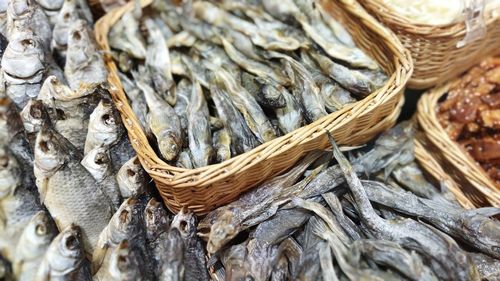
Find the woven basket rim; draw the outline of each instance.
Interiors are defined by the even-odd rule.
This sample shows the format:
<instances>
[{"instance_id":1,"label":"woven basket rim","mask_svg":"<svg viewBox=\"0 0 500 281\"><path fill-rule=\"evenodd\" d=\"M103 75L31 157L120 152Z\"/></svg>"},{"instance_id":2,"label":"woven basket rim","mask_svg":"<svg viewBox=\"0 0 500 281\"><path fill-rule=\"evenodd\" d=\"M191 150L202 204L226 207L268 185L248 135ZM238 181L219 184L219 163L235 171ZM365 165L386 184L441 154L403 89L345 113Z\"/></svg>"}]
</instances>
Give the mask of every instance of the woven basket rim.
<instances>
[{"instance_id":1,"label":"woven basket rim","mask_svg":"<svg viewBox=\"0 0 500 281\"><path fill-rule=\"evenodd\" d=\"M328 122L331 118L336 118L334 124L329 124L327 128L350 121L346 119L356 117L352 114L360 114L361 109L370 111L375 110L376 105L397 95L407 83L413 71L413 64L409 52L404 48L395 34L383 26L363 10L357 2L349 0L340 0L349 12L356 15L366 22L371 31L379 35L382 40L386 40L389 48L395 58L393 63L395 67L386 83L382 87L365 98L355 103L286 135L260 145L249 152L234 157L224 162L194 169L185 169L169 165L159 158L148 142L144 143L137 139L146 139L137 119L132 112L129 117L122 116L124 124L127 128L132 145L138 154L141 162L148 173L167 181L169 185L181 188L186 187L205 186L223 178L239 168L248 166L260 159L281 153L289 147L297 144L307 138L318 136L316 130L319 125ZM107 34L113 23L119 20L125 11L131 11L134 2L129 3L110 12L100 19L96 24L96 37L99 44L106 54L110 50L107 41ZM117 68L110 55L105 55L106 64L110 71L109 79L111 95L124 97L123 89L120 81L116 74ZM131 111L126 98L116 103L120 111ZM141 0L142 7L151 4L153 0ZM193 180L194 175L197 179Z\"/></svg>"},{"instance_id":2,"label":"woven basket rim","mask_svg":"<svg viewBox=\"0 0 500 281\"><path fill-rule=\"evenodd\" d=\"M365 7L375 14L380 15L378 18L390 27L394 27L403 30L408 33L424 36L428 38L457 37L464 37L466 33L465 21L456 22L444 25L435 25L415 23L403 16L398 14L385 4L383 0L363 0L359 2ZM485 23L487 27L500 20L500 16L494 13L489 13L484 16L486 16Z\"/></svg>"},{"instance_id":3,"label":"woven basket rim","mask_svg":"<svg viewBox=\"0 0 500 281\"><path fill-rule=\"evenodd\" d=\"M427 140L439 149L440 154L460 172L469 184L473 185L478 191L482 193L489 202L494 206L500 206L500 193L493 182L486 173L468 153L457 143L450 138L437 119L437 110L438 100L447 93L451 86L460 81L460 77L434 88L422 95L418 103L417 110L417 117L420 127L424 133Z\"/></svg>"}]
</instances>

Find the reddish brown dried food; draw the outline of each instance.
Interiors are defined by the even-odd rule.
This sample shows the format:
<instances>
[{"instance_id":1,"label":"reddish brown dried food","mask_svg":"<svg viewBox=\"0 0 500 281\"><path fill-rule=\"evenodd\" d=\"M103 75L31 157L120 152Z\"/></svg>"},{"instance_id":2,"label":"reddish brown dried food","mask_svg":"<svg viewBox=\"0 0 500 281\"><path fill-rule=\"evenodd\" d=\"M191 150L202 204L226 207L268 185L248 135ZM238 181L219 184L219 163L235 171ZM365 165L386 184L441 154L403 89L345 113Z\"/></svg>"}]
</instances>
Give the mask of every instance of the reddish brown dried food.
<instances>
[{"instance_id":1,"label":"reddish brown dried food","mask_svg":"<svg viewBox=\"0 0 500 281\"><path fill-rule=\"evenodd\" d=\"M500 188L500 73L500 57L486 59L463 76L461 80L451 86L448 95L444 101L439 104L438 113L438 119L450 138L458 142L480 165L496 184Z\"/></svg>"}]
</instances>

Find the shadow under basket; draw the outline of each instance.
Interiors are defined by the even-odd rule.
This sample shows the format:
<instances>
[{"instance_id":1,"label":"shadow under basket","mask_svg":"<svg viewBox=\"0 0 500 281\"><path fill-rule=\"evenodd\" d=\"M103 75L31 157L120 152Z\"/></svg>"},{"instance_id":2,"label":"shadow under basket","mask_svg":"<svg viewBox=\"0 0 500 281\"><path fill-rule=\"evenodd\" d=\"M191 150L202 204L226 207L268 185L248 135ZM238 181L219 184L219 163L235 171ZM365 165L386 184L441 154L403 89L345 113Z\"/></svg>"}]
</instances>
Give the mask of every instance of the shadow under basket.
<instances>
[{"instance_id":1,"label":"shadow under basket","mask_svg":"<svg viewBox=\"0 0 500 281\"><path fill-rule=\"evenodd\" d=\"M414 72L408 84L408 88L421 89L426 89L446 82L454 78L475 64L483 58L490 55L500 54L500 14L486 16L485 20L486 30L485 36L468 43L459 49L456 44L463 40L466 34L466 27L464 22L459 22L447 25L439 26L414 24L385 5L384 0L359 0L359 2L384 25L394 31L406 49L410 50L414 65Z\"/></svg>"},{"instance_id":2,"label":"shadow under basket","mask_svg":"<svg viewBox=\"0 0 500 281\"><path fill-rule=\"evenodd\" d=\"M336 1L321 1L328 11L348 29L357 45L374 58L388 74L389 78L385 85L362 100L352 104L315 122L276 139L265 143L248 152L221 163L195 169L185 169L169 165L159 158L151 146L128 102L117 74L117 68L110 56L104 56L109 72L108 80L112 97L119 111L131 142L143 166L155 182L156 186L166 205L175 214L184 206L201 216L220 206L234 201L244 192L270 178L287 170L309 151L325 148L330 145L324 131L329 131L340 145L357 145L364 144L381 132L394 125L402 107L404 87L412 73L413 67L410 55L392 32L385 28L372 17L356 2L345 0ZM133 2L108 13L96 23L96 37L99 45L105 52L110 50L107 38L108 31L121 17L124 13L133 9ZM142 0L143 7L151 4L152 0Z\"/></svg>"},{"instance_id":3,"label":"shadow under basket","mask_svg":"<svg viewBox=\"0 0 500 281\"><path fill-rule=\"evenodd\" d=\"M419 101L417 109L417 118L419 130L418 141L422 147L420 150L416 147L415 155L426 171L439 180L453 180L452 185L448 186L456 196L458 194L458 190L452 190L458 188L462 194L469 202L466 207L472 204L476 207L484 207L489 206L500 207L500 193L495 184L477 162L457 143L450 138L445 130L441 126L437 117L437 106L442 97L447 94L451 86L459 80L455 80L444 85L436 87L423 95ZM435 161L431 164L423 151L430 155ZM458 198L460 203L465 200Z\"/></svg>"}]
</instances>

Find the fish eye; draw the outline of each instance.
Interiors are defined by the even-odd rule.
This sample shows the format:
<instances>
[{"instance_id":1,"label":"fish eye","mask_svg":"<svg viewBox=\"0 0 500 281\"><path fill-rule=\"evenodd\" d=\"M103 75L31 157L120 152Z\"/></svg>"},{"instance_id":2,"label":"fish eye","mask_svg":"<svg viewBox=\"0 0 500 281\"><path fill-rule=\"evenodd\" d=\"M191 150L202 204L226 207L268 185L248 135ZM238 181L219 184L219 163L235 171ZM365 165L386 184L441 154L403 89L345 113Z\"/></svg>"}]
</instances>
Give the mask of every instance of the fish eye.
<instances>
[{"instance_id":1,"label":"fish eye","mask_svg":"<svg viewBox=\"0 0 500 281\"><path fill-rule=\"evenodd\" d=\"M65 13L63 16L64 19L67 20L69 19L71 15L69 14L71 13Z\"/></svg>"},{"instance_id":2,"label":"fish eye","mask_svg":"<svg viewBox=\"0 0 500 281\"><path fill-rule=\"evenodd\" d=\"M140 165L140 162L138 158L136 158L133 162L133 164L138 165Z\"/></svg>"},{"instance_id":3,"label":"fish eye","mask_svg":"<svg viewBox=\"0 0 500 281\"><path fill-rule=\"evenodd\" d=\"M46 227L43 225L37 225L35 230L37 235L42 235L46 234Z\"/></svg>"},{"instance_id":4,"label":"fish eye","mask_svg":"<svg viewBox=\"0 0 500 281\"><path fill-rule=\"evenodd\" d=\"M35 45L34 40L30 39L23 39L23 41L22 39L20 43L24 46L23 47L35 46L33 45Z\"/></svg>"},{"instance_id":5,"label":"fish eye","mask_svg":"<svg viewBox=\"0 0 500 281\"><path fill-rule=\"evenodd\" d=\"M115 124L114 119L110 114L104 114L102 117L103 122L107 125L110 125Z\"/></svg>"},{"instance_id":6,"label":"fish eye","mask_svg":"<svg viewBox=\"0 0 500 281\"><path fill-rule=\"evenodd\" d=\"M3 156L1 157L0 158L0 166L4 168L6 168L8 166L9 162L9 158L7 156Z\"/></svg>"},{"instance_id":7,"label":"fish eye","mask_svg":"<svg viewBox=\"0 0 500 281\"><path fill-rule=\"evenodd\" d=\"M131 169L127 169L127 175L130 177L132 177L136 175L136 172Z\"/></svg>"}]
</instances>

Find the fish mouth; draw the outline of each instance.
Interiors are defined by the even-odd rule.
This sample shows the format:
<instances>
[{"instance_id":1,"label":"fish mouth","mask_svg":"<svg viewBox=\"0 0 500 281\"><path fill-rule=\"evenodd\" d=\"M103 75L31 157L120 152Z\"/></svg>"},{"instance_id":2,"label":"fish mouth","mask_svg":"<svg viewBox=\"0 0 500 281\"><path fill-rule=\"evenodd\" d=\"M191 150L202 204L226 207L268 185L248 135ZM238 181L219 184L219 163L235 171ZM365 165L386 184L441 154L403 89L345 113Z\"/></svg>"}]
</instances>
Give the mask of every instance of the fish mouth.
<instances>
[{"instance_id":1,"label":"fish mouth","mask_svg":"<svg viewBox=\"0 0 500 281\"><path fill-rule=\"evenodd\" d=\"M44 75L43 74L45 70L43 69L44 68L40 69L30 76L23 77L19 76L6 72L3 73L8 76L10 78L17 80L34 80L40 76L40 77Z\"/></svg>"}]
</instances>

